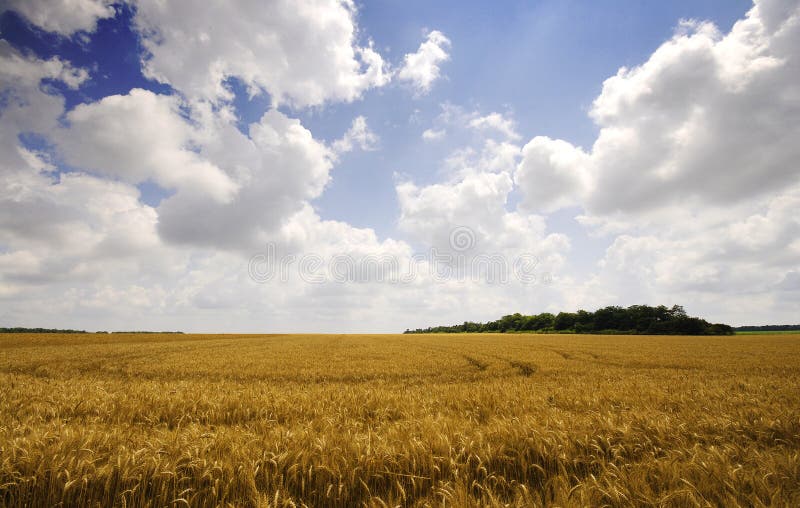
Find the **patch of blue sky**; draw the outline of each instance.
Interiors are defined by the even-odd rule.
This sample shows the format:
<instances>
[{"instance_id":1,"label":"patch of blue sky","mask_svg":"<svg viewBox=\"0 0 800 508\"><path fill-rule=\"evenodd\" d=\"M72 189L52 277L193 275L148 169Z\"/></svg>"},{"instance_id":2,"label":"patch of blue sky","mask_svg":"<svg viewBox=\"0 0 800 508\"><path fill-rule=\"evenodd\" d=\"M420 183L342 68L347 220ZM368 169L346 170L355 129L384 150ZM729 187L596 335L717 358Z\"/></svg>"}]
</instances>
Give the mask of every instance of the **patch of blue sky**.
<instances>
[{"instance_id":1,"label":"patch of blue sky","mask_svg":"<svg viewBox=\"0 0 800 508\"><path fill-rule=\"evenodd\" d=\"M146 78L142 73L141 60L143 53L139 38L132 25L133 11L129 5L116 5L117 15L113 18L99 20L96 31L89 35L79 33L67 38L38 29L27 23L11 10L0 15L0 35L20 50L31 52L41 59L58 57L88 71L91 77L76 90L72 90L60 83L53 84L64 97L67 112L79 104L93 102L110 95L127 94L132 88L141 88L164 94L171 93L171 87Z\"/></svg>"}]
</instances>

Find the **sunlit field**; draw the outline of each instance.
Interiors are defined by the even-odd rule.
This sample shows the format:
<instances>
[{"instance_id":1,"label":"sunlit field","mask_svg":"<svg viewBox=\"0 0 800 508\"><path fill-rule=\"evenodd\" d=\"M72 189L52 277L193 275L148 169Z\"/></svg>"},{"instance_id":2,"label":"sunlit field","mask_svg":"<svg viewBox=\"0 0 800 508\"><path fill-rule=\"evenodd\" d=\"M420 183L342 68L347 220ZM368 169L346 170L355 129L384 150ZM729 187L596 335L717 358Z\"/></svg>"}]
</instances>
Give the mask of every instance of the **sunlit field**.
<instances>
[{"instance_id":1,"label":"sunlit field","mask_svg":"<svg viewBox=\"0 0 800 508\"><path fill-rule=\"evenodd\" d=\"M45 335L0 336L0 506L304 506L621 506L800 506L800 334L703 337L552 335Z\"/></svg>"}]
</instances>

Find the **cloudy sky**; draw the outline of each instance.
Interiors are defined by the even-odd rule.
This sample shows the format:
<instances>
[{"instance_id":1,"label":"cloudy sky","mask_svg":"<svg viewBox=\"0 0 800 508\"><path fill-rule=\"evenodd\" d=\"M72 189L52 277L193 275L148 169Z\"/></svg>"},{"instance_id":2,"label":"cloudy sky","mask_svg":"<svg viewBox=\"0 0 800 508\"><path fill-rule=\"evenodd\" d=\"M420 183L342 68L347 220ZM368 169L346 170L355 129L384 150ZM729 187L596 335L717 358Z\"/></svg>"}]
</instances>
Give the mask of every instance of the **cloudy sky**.
<instances>
[{"instance_id":1,"label":"cloudy sky","mask_svg":"<svg viewBox=\"0 0 800 508\"><path fill-rule=\"evenodd\" d=\"M467 2L311 0L215 1L0 0L0 325L119 330L392 332L423 326L492 319L511 312L533 313L630 304L683 304L690 314L733 325L800 322L800 2L786 0L637 2Z\"/></svg>"}]
</instances>

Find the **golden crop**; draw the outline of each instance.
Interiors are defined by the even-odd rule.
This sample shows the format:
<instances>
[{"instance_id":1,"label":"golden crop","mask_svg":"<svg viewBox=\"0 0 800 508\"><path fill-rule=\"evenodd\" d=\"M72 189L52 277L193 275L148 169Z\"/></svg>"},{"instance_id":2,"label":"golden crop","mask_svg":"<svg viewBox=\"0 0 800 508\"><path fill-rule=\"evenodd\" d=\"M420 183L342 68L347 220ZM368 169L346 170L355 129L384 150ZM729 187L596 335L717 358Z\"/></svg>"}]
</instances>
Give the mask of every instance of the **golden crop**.
<instances>
[{"instance_id":1,"label":"golden crop","mask_svg":"<svg viewBox=\"0 0 800 508\"><path fill-rule=\"evenodd\" d=\"M722 337L499 335L114 335L9 335L0 337L0 506L398 506L800 506L800 335L758 335Z\"/></svg>"}]
</instances>

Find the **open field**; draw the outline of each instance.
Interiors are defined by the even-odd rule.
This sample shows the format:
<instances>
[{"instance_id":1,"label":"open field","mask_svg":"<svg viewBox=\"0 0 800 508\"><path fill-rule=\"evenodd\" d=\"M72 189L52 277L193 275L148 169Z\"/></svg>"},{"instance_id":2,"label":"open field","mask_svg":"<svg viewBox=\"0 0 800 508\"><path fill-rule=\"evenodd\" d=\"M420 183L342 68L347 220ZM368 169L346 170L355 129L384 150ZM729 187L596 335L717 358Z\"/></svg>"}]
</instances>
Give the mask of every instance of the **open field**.
<instances>
[{"instance_id":1,"label":"open field","mask_svg":"<svg viewBox=\"0 0 800 508\"><path fill-rule=\"evenodd\" d=\"M800 506L800 336L790 334L715 337L515 335L287 335L11 335L0 337L0 506L217 506L483 506L487 505L790 506Z\"/></svg>"}]
</instances>

